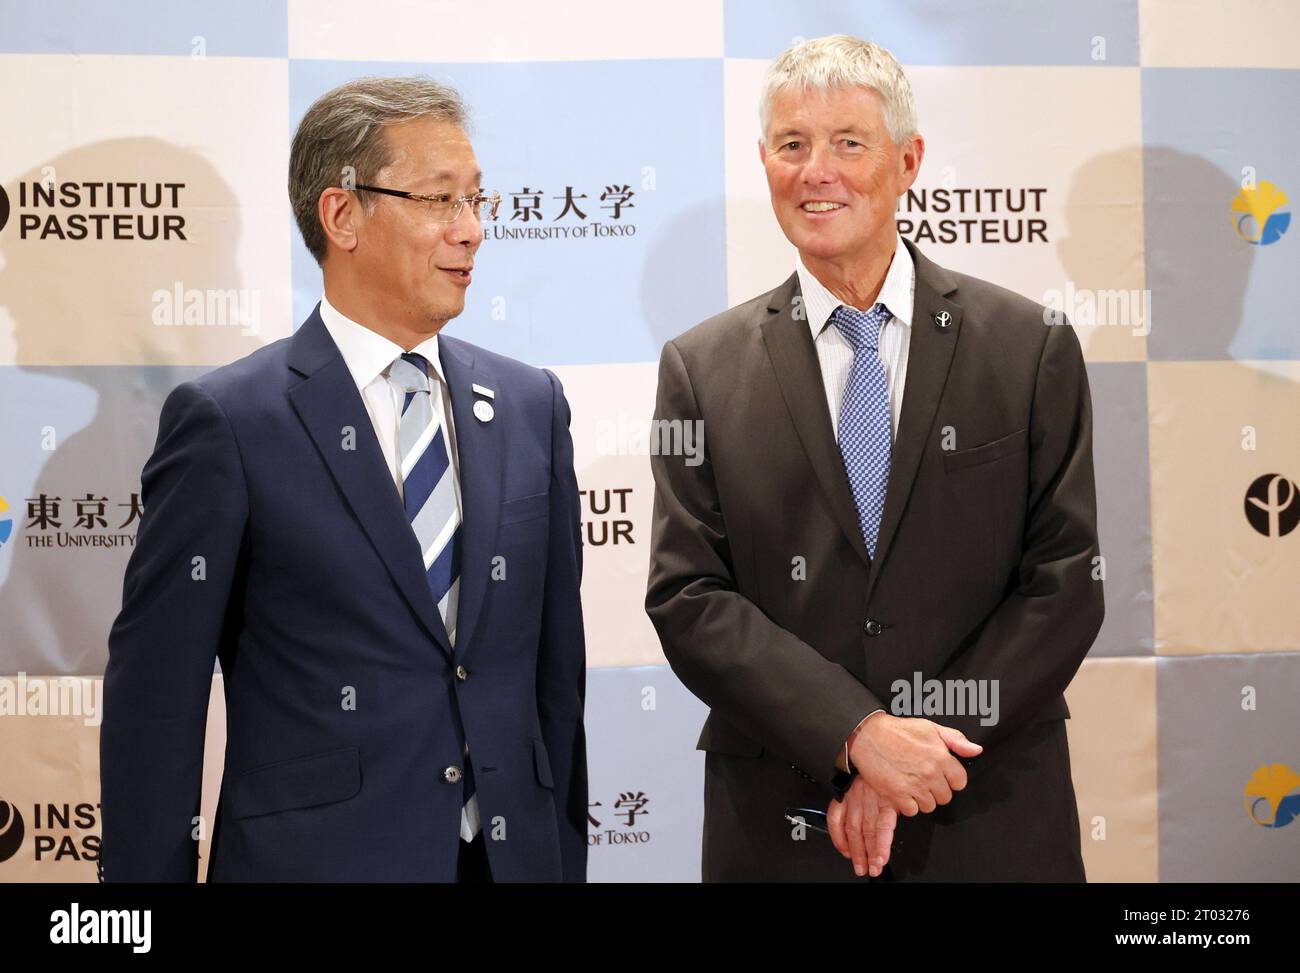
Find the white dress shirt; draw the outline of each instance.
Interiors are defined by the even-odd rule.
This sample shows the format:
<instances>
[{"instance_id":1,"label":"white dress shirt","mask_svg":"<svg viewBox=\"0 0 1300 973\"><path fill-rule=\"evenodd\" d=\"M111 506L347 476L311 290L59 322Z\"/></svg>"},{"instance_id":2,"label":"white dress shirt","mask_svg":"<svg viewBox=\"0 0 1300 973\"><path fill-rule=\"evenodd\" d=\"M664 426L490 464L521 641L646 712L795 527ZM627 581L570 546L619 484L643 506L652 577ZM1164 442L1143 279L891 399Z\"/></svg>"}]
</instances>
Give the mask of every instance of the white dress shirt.
<instances>
[{"instance_id":1,"label":"white dress shirt","mask_svg":"<svg viewBox=\"0 0 1300 973\"><path fill-rule=\"evenodd\" d=\"M879 338L878 353L886 374L891 411L891 440L896 440L902 405L914 307L915 279L914 263L900 235L896 235L896 249L876 301L884 304L891 316L882 327ZM804 309L817 353L834 434L838 443L838 420L844 392L853 361L853 348L850 342L829 320L835 309L844 303L808 270L800 257L797 268ZM866 715L857 727L883 709L877 709ZM845 767L850 767L847 740L844 756Z\"/></svg>"},{"instance_id":2,"label":"white dress shirt","mask_svg":"<svg viewBox=\"0 0 1300 973\"><path fill-rule=\"evenodd\" d=\"M372 330L347 318L322 295L320 310L322 321L340 351L364 401L390 472L400 496L404 495L400 466L399 428L405 393L401 386L388 378L389 367L404 351L400 346ZM419 354L429 361L429 378L437 393L431 396L435 417L444 431L452 467L458 509L462 512L457 453L451 410L450 395L440 359L436 333L412 349L412 353Z\"/></svg>"},{"instance_id":3,"label":"white dress shirt","mask_svg":"<svg viewBox=\"0 0 1300 973\"><path fill-rule=\"evenodd\" d=\"M400 497L404 495L401 467L399 428L405 393L401 385L389 379L389 368L404 351L402 347L370 329L346 317L322 295L319 316L339 350L364 402L390 473ZM440 361L438 337L435 333L410 351L428 360L434 414L443 431L448 448L457 505L463 523L463 506L459 481L458 455L452 418L450 391ZM476 793L462 810L461 837L467 841L472 839L480 825Z\"/></svg>"},{"instance_id":4,"label":"white dress shirt","mask_svg":"<svg viewBox=\"0 0 1300 973\"><path fill-rule=\"evenodd\" d=\"M877 299L892 314L881 330L878 352L886 373L891 409L891 437L896 439L904 389L914 304L915 274L913 260L900 235L897 239L895 252ZM829 322L830 315L843 303L806 268L800 257L797 268L804 308L818 357L832 422L832 430L838 442L838 422L841 403L853 361L853 347L846 337Z\"/></svg>"}]
</instances>

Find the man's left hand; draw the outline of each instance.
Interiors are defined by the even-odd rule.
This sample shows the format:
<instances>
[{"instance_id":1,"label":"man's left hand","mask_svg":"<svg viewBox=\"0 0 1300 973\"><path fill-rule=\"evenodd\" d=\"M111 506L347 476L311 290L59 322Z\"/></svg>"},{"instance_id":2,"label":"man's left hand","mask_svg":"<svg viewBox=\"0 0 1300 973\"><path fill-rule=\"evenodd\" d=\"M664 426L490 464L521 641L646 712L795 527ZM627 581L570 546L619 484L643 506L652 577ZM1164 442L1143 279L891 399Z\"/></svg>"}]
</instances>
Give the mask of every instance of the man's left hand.
<instances>
[{"instance_id":1,"label":"man's left hand","mask_svg":"<svg viewBox=\"0 0 1300 973\"><path fill-rule=\"evenodd\" d=\"M897 819L897 811L883 802L862 776L857 775L841 801L833 799L827 809L828 826L833 844L844 857L851 859L856 873L860 877L867 875L878 877L889 860Z\"/></svg>"}]
</instances>

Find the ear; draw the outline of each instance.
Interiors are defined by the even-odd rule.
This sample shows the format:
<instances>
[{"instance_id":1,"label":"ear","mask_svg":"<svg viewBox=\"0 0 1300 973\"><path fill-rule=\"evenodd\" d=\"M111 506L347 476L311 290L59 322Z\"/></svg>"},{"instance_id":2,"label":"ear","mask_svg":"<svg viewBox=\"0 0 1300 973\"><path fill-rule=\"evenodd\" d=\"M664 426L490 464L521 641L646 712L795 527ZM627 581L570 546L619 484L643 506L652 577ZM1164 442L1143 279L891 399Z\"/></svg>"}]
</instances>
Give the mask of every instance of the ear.
<instances>
[{"instance_id":1,"label":"ear","mask_svg":"<svg viewBox=\"0 0 1300 973\"><path fill-rule=\"evenodd\" d=\"M903 191L909 190L919 175L919 171L925 152L925 142L922 136L917 134L910 139L901 156L900 163L900 180Z\"/></svg>"},{"instance_id":2,"label":"ear","mask_svg":"<svg viewBox=\"0 0 1300 973\"><path fill-rule=\"evenodd\" d=\"M328 187L322 193L318 201L318 217L328 241L340 249L349 252L358 246L358 227L364 220L361 204L355 194L337 187Z\"/></svg>"},{"instance_id":3,"label":"ear","mask_svg":"<svg viewBox=\"0 0 1300 973\"><path fill-rule=\"evenodd\" d=\"M760 162L765 165L766 159L767 151L764 139L760 137L757 142L759 152Z\"/></svg>"}]
</instances>

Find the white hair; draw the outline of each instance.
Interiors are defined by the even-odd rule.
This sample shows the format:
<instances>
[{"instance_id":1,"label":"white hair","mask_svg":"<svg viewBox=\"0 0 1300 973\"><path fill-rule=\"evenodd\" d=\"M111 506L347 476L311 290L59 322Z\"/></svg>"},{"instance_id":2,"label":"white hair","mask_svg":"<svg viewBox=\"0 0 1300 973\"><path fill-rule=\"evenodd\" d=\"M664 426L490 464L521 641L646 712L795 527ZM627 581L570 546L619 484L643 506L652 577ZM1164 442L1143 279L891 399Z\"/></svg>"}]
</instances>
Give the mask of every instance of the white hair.
<instances>
[{"instance_id":1,"label":"white hair","mask_svg":"<svg viewBox=\"0 0 1300 973\"><path fill-rule=\"evenodd\" d=\"M825 90L836 87L862 87L876 91L881 98L885 120L891 138L897 146L917 133L916 108L910 84L900 64L891 52L871 42L841 34L806 40L786 50L772 62L765 77L759 112L762 129L766 134L773 99L779 92L794 88L805 90Z\"/></svg>"}]
</instances>

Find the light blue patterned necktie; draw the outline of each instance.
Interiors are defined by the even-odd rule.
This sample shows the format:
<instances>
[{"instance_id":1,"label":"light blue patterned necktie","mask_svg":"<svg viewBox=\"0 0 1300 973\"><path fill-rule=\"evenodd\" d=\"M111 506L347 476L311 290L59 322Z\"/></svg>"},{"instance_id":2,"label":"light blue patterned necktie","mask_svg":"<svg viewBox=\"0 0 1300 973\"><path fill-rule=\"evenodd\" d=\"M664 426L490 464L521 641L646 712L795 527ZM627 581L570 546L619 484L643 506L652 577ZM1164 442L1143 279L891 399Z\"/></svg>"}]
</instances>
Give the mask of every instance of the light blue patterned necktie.
<instances>
[{"instance_id":1,"label":"light blue patterned necktie","mask_svg":"<svg viewBox=\"0 0 1300 973\"><path fill-rule=\"evenodd\" d=\"M454 647L457 616L461 524L448 448L441 425L437 420L432 402L427 360L418 354L406 353L393 362L389 375L406 393L399 425L399 450L404 506L423 553L426 574L450 641Z\"/></svg>"},{"instance_id":2,"label":"light blue patterned necktie","mask_svg":"<svg viewBox=\"0 0 1300 973\"><path fill-rule=\"evenodd\" d=\"M404 507L422 551L427 578L451 643L455 647L459 585L461 521L447 441L433 407L427 360L422 355L407 353L395 359L388 374L405 392L398 436ZM461 837L468 842L480 829L476 813L470 814L476 787L467 747L464 756Z\"/></svg>"},{"instance_id":3,"label":"light blue patterned necktie","mask_svg":"<svg viewBox=\"0 0 1300 973\"><path fill-rule=\"evenodd\" d=\"M836 308L829 320L853 346L854 357L841 404L838 425L838 442L868 553L873 559L885 501L891 454L891 415L886 371L878 353L879 337L891 315L882 303L878 303L865 312L843 305Z\"/></svg>"}]
</instances>

